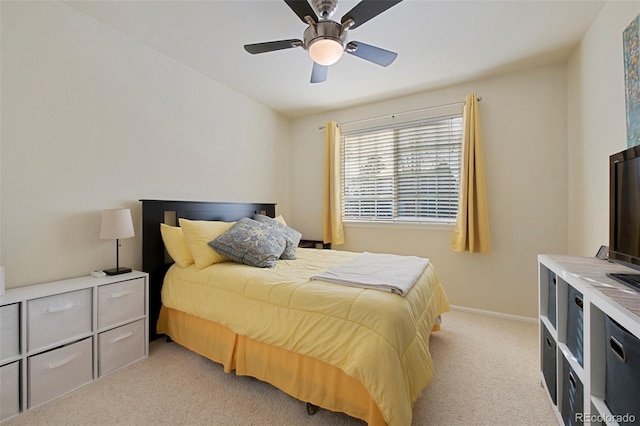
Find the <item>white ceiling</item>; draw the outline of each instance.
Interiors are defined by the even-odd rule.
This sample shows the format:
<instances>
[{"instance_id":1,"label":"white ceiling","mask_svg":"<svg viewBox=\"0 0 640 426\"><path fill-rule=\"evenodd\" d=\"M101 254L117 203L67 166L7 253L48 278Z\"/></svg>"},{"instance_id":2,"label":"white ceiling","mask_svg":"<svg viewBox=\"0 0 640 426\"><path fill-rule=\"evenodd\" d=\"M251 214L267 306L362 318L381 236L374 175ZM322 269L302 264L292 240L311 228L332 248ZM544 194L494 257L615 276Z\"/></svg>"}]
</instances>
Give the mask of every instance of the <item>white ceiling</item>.
<instances>
[{"instance_id":1,"label":"white ceiling","mask_svg":"<svg viewBox=\"0 0 640 426\"><path fill-rule=\"evenodd\" d=\"M291 117L356 105L450 85L506 71L561 60L569 56L606 2L589 0L555 1L494 0L450 1L405 0L359 27L349 32L349 38L397 52L399 57L387 69L347 54L329 69L328 81L317 84L309 84L312 62L304 49L297 48L255 55L248 54L243 48L243 44L294 38L301 39L306 26L282 0L136 1L67 1L68 5L223 84L271 108ZM333 19L337 21L359 2L342 0Z\"/></svg>"}]
</instances>

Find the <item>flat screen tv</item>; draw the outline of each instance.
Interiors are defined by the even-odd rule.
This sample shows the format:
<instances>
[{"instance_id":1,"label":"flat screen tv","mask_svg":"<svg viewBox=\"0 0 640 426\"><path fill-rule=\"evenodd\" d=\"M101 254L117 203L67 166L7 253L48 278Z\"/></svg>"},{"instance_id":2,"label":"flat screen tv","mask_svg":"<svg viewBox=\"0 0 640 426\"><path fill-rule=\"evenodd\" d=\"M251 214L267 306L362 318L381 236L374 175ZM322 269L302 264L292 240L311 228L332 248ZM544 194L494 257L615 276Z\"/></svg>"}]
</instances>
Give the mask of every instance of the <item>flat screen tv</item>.
<instances>
[{"instance_id":1,"label":"flat screen tv","mask_svg":"<svg viewBox=\"0 0 640 426\"><path fill-rule=\"evenodd\" d=\"M620 263L640 271L640 146L635 146L610 156L610 215L609 260L615 262ZM614 278L640 291L640 274L609 274Z\"/></svg>"}]
</instances>

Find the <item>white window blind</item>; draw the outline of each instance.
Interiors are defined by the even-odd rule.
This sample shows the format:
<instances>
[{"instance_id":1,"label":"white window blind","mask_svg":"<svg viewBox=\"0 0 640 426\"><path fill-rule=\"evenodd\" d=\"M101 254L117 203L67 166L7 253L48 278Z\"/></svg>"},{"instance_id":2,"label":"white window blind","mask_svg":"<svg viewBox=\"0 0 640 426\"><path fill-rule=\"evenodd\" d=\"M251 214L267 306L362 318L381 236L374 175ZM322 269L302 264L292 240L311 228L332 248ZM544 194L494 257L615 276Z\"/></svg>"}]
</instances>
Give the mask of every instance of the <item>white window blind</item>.
<instances>
[{"instance_id":1,"label":"white window blind","mask_svg":"<svg viewBox=\"0 0 640 426\"><path fill-rule=\"evenodd\" d=\"M457 115L410 122L395 125L344 133L342 137L343 221L420 222L435 222L454 223L457 214L462 140L462 115Z\"/></svg>"}]
</instances>

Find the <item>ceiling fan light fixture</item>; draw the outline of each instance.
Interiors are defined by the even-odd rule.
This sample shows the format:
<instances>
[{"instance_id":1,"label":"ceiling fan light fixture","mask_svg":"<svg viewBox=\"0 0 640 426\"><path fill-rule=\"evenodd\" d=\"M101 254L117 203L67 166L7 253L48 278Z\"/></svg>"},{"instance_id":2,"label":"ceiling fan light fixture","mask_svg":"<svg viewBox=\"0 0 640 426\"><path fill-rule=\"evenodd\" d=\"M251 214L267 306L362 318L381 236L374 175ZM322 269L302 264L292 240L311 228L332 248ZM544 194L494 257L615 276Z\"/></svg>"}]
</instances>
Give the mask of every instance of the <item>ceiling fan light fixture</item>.
<instances>
[{"instance_id":1,"label":"ceiling fan light fixture","mask_svg":"<svg viewBox=\"0 0 640 426\"><path fill-rule=\"evenodd\" d=\"M251 54L256 54L298 47L307 50L313 62L313 68L310 83L326 82L328 67L339 61L345 51L351 55L381 66L388 66L396 59L397 53L360 42L349 42L348 31L356 28L379 15L402 0L361 0L338 22L331 19L337 7L338 0L285 0L285 2L303 23L307 25L302 40L296 39L291 39L249 44L244 45L245 50Z\"/></svg>"},{"instance_id":2,"label":"ceiling fan light fixture","mask_svg":"<svg viewBox=\"0 0 640 426\"><path fill-rule=\"evenodd\" d=\"M332 38L318 38L313 40L308 47L309 54L312 60L320 65L327 66L331 65L337 62L341 57L344 49L342 43Z\"/></svg>"}]
</instances>

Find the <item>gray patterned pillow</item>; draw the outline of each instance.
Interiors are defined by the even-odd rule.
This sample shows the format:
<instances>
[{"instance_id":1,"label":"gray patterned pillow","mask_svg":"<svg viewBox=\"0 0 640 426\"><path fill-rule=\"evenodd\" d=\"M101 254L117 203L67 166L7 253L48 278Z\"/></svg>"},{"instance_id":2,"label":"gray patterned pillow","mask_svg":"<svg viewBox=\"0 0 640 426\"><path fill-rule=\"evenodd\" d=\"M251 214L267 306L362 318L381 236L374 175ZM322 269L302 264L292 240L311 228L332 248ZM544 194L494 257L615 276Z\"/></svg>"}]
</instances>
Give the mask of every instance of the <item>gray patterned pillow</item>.
<instances>
[{"instance_id":1,"label":"gray patterned pillow","mask_svg":"<svg viewBox=\"0 0 640 426\"><path fill-rule=\"evenodd\" d=\"M286 247L279 259L290 260L296 259L296 250L299 244L302 234L299 232L281 223L270 217L264 215L254 214L254 220L255 220L268 225L280 231L286 237Z\"/></svg>"},{"instance_id":2,"label":"gray patterned pillow","mask_svg":"<svg viewBox=\"0 0 640 426\"><path fill-rule=\"evenodd\" d=\"M283 252L286 246L286 240L283 234L272 227L249 218L242 218L235 223L231 228L213 240L208 243L211 247L221 254L233 261L257 267L274 267L276 262Z\"/></svg>"}]
</instances>

